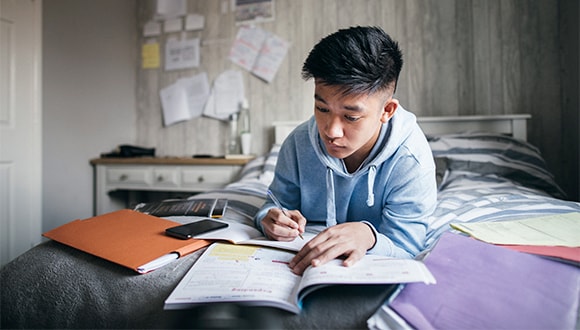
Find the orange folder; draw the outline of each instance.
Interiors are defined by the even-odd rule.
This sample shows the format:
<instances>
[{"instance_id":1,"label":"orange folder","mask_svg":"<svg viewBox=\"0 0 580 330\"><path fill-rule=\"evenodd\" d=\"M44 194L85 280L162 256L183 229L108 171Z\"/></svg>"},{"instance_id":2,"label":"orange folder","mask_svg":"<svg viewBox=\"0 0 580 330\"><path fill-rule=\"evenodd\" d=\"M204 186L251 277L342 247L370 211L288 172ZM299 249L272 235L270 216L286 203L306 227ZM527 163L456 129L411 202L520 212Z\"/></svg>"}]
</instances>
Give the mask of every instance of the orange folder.
<instances>
[{"instance_id":1,"label":"orange folder","mask_svg":"<svg viewBox=\"0 0 580 330\"><path fill-rule=\"evenodd\" d=\"M97 216L83 220L76 220L56 228L43 234L43 236L129 268L141 273L138 269L147 263L171 253L178 253L180 257L193 252L210 244L210 241L194 239L182 240L170 237L165 235L165 229L179 224L179 223L131 210L125 209Z\"/></svg>"}]
</instances>

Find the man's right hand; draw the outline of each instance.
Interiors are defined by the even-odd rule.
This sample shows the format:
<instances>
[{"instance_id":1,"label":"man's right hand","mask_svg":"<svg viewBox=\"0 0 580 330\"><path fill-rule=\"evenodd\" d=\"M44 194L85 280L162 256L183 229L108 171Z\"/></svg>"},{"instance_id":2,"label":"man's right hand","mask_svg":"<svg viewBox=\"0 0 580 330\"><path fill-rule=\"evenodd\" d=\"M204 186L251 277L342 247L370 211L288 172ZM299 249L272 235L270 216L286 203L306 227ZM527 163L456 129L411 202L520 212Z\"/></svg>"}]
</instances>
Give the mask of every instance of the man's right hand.
<instances>
[{"instance_id":1,"label":"man's right hand","mask_svg":"<svg viewBox=\"0 0 580 330\"><path fill-rule=\"evenodd\" d=\"M304 233L306 222L306 220L299 210L285 210L286 216L280 208L273 208L269 209L266 215L261 221L263 230L267 237L273 240L284 241L292 241L301 234Z\"/></svg>"}]
</instances>

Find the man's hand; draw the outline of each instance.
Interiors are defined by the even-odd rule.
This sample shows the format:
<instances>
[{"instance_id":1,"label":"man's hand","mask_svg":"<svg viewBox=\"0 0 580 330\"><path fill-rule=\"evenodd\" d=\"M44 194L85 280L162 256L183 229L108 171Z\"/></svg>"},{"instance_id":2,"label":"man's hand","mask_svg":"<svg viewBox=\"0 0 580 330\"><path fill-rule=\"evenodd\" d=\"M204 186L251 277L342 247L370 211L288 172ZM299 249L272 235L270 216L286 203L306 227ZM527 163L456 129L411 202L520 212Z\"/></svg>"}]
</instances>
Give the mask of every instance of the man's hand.
<instances>
[{"instance_id":1,"label":"man's hand","mask_svg":"<svg viewBox=\"0 0 580 330\"><path fill-rule=\"evenodd\" d=\"M282 210L278 208L271 208L261 222L263 230L267 237L274 240L283 241L293 241L298 236L304 232L306 223L306 220L300 212L296 210L286 210L287 217Z\"/></svg>"},{"instance_id":2,"label":"man's hand","mask_svg":"<svg viewBox=\"0 0 580 330\"><path fill-rule=\"evenodd\" d=\"M338 257L344 257L343 266L350 266L354 264L362 258L366 254L367 250L374 246L375 242L375 237L371 228L366 224L362 222L348 222L329 227L320 233L306 244L292 260L289 264L290 267L295 274L301 275L306 268L310 265L315 266L321 265L329 261Z\"/></svg>"}]
</instances>

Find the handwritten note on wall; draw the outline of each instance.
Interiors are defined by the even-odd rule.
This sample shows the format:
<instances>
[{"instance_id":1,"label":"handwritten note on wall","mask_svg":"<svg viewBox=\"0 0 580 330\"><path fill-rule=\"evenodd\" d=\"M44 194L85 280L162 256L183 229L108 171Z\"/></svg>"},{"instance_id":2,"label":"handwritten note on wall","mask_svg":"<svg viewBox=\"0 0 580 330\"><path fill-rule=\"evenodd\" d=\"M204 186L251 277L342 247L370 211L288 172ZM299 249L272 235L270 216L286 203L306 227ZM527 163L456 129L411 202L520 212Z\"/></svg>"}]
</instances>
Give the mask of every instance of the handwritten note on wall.
<instances>
[{"instance_id":1,"label":"handwritten note on wall","mask_svg":"<svg viewBox=\"0 0 580 330\"><path fill-rule=\"evenodd\" d=\"M164 88L160 91L160 95L163 113L163 117L165 126L169 126L178 122L192 119L201 116L210 92L208 78L206 73L202 73L188 78L181 78L175 83Z\"/></svg>"},{"instance_id":2,"label":"handwritten note on wall","mask_svg":"<svg viewBox=\"0 0 580 330\"><path fill-rule=\"evenodd\" d=\"M289 43L283 39L264 30L258 27L242 26L238 32L229 54L229 59L258 77L268 82L272 81L282 62L285 57L289 47Z\"/></svg>"},{"instance_id":3,"label":"handwritten note on wall","mask_svg":"<svg viewBox=\"0 0 580 330\"><path fill-rule=\"evenodd\" d=\"M183 40L171 39L166 42L165 53L165 70L175 70L189 68L199 67L200 63L200 38L194 38L192 39L187 39Z\"/></svg>"},{"instance_id":4,"label":"handwritten note on wall","mask_svg":"<svg viewBox=\"0 0 580 330\"><path fill-rule=\"evenodd\" d=\"M228 119L229 115L238 111L239 111L239 104L244 100L244 88L242 72L237 70L227 70L220 74L215 80L209 97L207 101L203 112L204 116L222 120Z\"/></svg>"}]
</instances>

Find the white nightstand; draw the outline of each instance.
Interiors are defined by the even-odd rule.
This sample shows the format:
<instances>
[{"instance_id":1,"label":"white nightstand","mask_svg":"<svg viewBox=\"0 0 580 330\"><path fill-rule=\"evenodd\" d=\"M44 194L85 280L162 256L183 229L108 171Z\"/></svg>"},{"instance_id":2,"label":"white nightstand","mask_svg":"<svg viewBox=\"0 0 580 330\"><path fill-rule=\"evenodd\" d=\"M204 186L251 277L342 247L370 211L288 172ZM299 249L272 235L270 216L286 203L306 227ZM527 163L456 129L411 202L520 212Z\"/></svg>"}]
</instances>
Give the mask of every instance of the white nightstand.
<instances>
[{"instance_id":1,"label":"white nightstand","mask_svg":"<svg viewBox=\"0 0 580 330\"><path fill-rule=\"evenodd\" d=\"M157 158L148 157L144 158L101 158L93 159L89 162L94 166L94 214L98 215L127 207L127 202L110 196L109 193L116 190L139 191L188 192L193 193L222 188L234 180L249 159L201 158Z\"/></svg>"}]
</instances>

